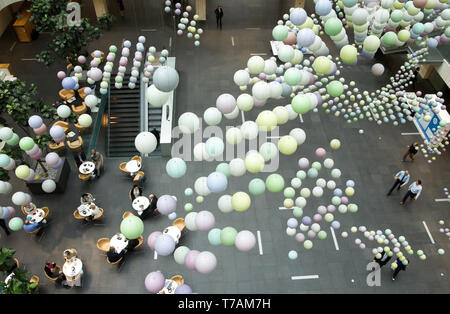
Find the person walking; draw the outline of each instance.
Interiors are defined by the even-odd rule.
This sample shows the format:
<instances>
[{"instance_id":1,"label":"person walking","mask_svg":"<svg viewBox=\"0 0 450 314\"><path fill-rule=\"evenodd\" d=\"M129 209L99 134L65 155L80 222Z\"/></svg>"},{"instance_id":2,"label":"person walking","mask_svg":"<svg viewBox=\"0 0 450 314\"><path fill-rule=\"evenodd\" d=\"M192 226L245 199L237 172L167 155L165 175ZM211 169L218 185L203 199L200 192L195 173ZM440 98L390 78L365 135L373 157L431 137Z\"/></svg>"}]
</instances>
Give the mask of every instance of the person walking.
<instances>
[{"instance_id":1,"label":"person walking","mask_svg":"<svg viewBox=\"0 0 450 314\"><path fill-rule=\"evenodd\" d=\"M411 159L411 161L414 161L414 156L419 150L419 144L418 142L414 142L414 143L410 145L408 149L404 155L402 159L403 162L405 162L407 157L409 156Z\"/></svg>"},{"instance_id":2,"label":"person walking","mask_svg":"<svg viewBox=\"0 0 450 314\"><path fill-rule=\"evenodd\" d=\"M409 172L408 170L400 170L394 177L395 181L393 185L387 194L389 196L395 188L396 187L398 186L397 190L398 190L409 182L410 177Z\"/></svg>"},{"instance_id":3,"label":"person walking","mask_svg":"<svg viewBox=\"0 0 450 314\"><path fill-rule=\"evenodd\" d=\"M407 192L400 203L400 205L403 205L406 201L409 196L412 199L417 200L422 190L421 180L417 180L410 185Z\"/></svg>"},{"instance_id":4,"label":"person walking","mask_svg":"<svg viewBox=\"0 0 450 314\"><path fill-rule=\"evenodd\" d=\"M125 9L124 7L123 0L117 0L119 5L120 14L123 19L124 17L124 13Z\"/></svg>"},{"instance_id":5,"label":"person walking","mask_svg":"<svg viewBox=\"0 0 450 314\"><path fill-rule=\"evenodd\" d=\"M409 261L407 258L403 263L398 257L396 260L397 266L398 264L397 269L396 267L392 276L392 280L395 281L395 279L400 271L402 270L405 271L409 263Z\"/></svg>"},{"instance_id":6,"label":"person walking","mask_svg":"<svg viewBox=\"0 0 450 314\"><path fill-rule=\"evenodd\" d=\"M380 258L374 257L373 261L379 264L380 268L387 264L391 258L384 250L381 254L381 256Z\"/></svg>"},{"instance_id":7,"label":"person walking","mask_svg":"<svg viewBox=\"0 0 450 314\"><path fill-rule=\"evenodd\" d=\"M218 29L220 24L220 29L222 29L222 21L223 13L223 9L221 5L218 5L218 6L215 11L216 17L216 18L217 27Z\"/></svg>"},{"instance_id":8,"label":"person walking","mask_svg":"<svg viewBox=\"0 0 450 314\"><path fill-rule=\"evenodd\" d=\"M7 236L11 235L10 234L10 231L8 229L4 219L0 219L0 225L4 230Z\"/></svg>"}]
</instances>

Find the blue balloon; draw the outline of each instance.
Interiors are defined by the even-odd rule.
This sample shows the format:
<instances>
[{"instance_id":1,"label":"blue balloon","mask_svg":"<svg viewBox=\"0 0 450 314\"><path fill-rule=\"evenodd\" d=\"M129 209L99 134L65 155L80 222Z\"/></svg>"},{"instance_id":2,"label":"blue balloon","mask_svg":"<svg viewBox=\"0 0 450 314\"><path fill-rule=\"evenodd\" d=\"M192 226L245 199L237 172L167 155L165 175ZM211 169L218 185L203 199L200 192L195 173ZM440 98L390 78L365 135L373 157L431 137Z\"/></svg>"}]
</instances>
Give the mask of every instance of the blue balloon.
<instances>
[{"instance_id":1,"label":"blue balloon","mask_svg":"<svg viewBox=\"0 0 450 314\"><path fill-rule=\"evenodd\" d=\"M182 285L181 285L176 288L174 293L177 294L190 294L192 293L192 289L188 285L184 284Z\"/></svg>"},{"instance_id":2,"label":"blue balloon","mask_svg":"<svg viewBox=\"0 0 450 314\"><path fill-rule=\"evenodd\" d=\"M77 82L71 77L65 77L62 81L62 87L67 90L73 90L77 84Z\"/></svg>"},{"instance_id":3,"label":"blue balloon","mask_svg":"<svg viewBox=\"0 0 450 314\"><path fill-rule=\"evenodd\" d=\"M214 193L220 193L226 190L228 182L226 175L221 172L214 172L207 176L207 185L209 190Z\"/></svg>"},{"instance_id":4,"label":"blue balloon","mask_svg":"<svg viewBox=\"0 0 450 314\"><path fill-rule=\"evenodd\" d=\"M3 219L7 219L9 217L10 213L9 209L6 207L2 207L2 214L0 218Z\"/></svg>"},{"instance_id":5,"label":"blue balloon","mask_svg":"<svg viewBox=\"0 0 450 314\"><path fill-rule=\"evenodd\" d=\"M301 8L295 8L291 11L290 15L290 19L293 24L297 26L299 26L305 23L307 18L307 14L305 10Z\"/></svg>"},{"instance_id":6,"label":"blue balloon","mask_svg":"<svg viewBox=\"0 0 450 314\"><path fill-rule=\"evenodd\" d=\"M331 2L328 0L318 0L315 6L315 11L318 15L322 16L326 16L327 15L331 12L332 6Z\"/></svg>"}]
</instances>

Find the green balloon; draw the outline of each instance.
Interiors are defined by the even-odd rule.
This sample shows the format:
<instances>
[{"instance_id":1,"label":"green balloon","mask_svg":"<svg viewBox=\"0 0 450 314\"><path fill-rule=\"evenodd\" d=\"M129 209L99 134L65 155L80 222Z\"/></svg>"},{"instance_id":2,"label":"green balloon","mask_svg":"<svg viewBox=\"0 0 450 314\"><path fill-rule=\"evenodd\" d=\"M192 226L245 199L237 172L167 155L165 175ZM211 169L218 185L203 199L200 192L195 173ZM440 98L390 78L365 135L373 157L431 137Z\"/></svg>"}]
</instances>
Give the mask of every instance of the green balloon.
<instances>
[{"instance_id":1,"label":"green balloon","mask_svg":"<svg viewBox=\"0 0 450 314\"><path fill-rule=\"evenodd\" d=\"M16 231L20 230L23 226L24 223L23 222L22 218L18 217L14 217L9 221L8 225L11 230Z\"/></svg>"},{"instance_id":2,"label":"green balloon","mask_svg":"<svg viewBox=\"0 0 450 314\"><path fill-rule=\"evenodd\" d=\"M227 178L230 177L230 171L229 164L227 163L221 163L216 167L216 171L219 172L223 173Z\"/></svg>"},{"instance_id":3,"label":"green balloon","mask_svg":"<svg viewBox=\"0 0 450 314\"><path fill-rule=\"evenodd\" d=\"M333 205L337 206L341 204L341 198L337 196L333 196L331 201Z\"/></svg>"},{"instance_id":4,"label":"green balloon","mask_svg":"<svg viewBox=\"0 0 450 314\"><path fill-rule=\"evenodd\" d=\"M266 179L266 186L269 191L276 193L276 192L280 192L284 187L285 182L282 176L278 174L270 174Z\"/></svg>"},{"instance_id":5,"label":"green balloon","mask_svg":"<svg viewBox=\"0 0 450 314\"><path fill-rule=\"evenodd\" d=\"M393 22L397 23L401 21L403 17L403 12L400 10L393 10L391 14L391 18Z\"/></svg>"},{"instance_id":6,"label":"green balloon","mask_svg":"<svg viewBox=\"0 0 450 314\"><path fill-rule=\"evenodd\" d=\"M320 171L322 167L320 162L316 162L318 161L314 162L313 162L311 166L318 171Z\"/></svg>"},{"instance_id":7,"label":"green balloon","mask_svg":"<svg viewBox=\"0 0 450 314\"><path fill-rule=\"evenodd\" d=\"M6 143L11 146L14 146L18 144L19 142L19 136L15 133L13 133L13 137L9 140Z\"/></svg>"},{"instance_id":8,"label":"green balloon","mask_svg":"<svg viewBox=\"0 0 450 314\"><path fill-rule=\"evenodd\" d=\"M358 208L359 207L355 204L351 203L352 204L349 204L347 208L348 208L349 212L353 213L357 212Z\"/></svg>"},{"instance_id":9,"label":"green balloon","mask_svg":"<svg viewBox=\"0 0 450 314\"><path fill-rule=\"evenodd\" d=\"M311 102L310 98L306 95L302 94L297 94L292 100L291 104L294 111L299 114L304 114L311 110Z\"/></svg>"},{"instance_id":10,"label":"green balloon","mask_svg":"<svg viewBox=\"0 0 450 314\"><path fill-rule=\"evenodd\" d=\"M32 138L28 137L22 137L24 138L20 139L19 144L20 148L24 151L26 151L31 150L34 146L35 144Z\"/></svg>"},{"instance_id":11,"label":"green balloon","mask_svg":"<svg viewBox=\"0 0 450 314\"><path fill-rule=\"evenodd\" d=\"M295 207L293 211L293 215L298 218L299 216L300 218L303 214L303 210L300 208L299 207Z\"/></svg>"},{"instance_id":12,"label":"green balloon","mask_svg":"<svg viewBox=\"0 0 450 314\"><path fill-rule=\"evenodd\" d=\"M120 232L128 239L137 239L143 233L144 229L144 225L142 220L138 217L133 215L134 216L129 216L122 220L120 227Z\"/></svg>"},{"instance_id":13,"label":"green balloon","mask_svg":"<svg viewBox=\"0 0 450 314\"><path fill-rule=\"evenodd\" d=\"M294 198L295 196L295 192L294 188L290 187L288 187L284 189L284 197L287 198Z\"/></svg>"},{"instance_id":14,"label":"green balloon","mask_svg":"<svg viewBox=\"0 0 450 314\"><path fill-rule=\"evenodd\" d=\"M307 175L305 171L301 170L299 170L298 172L297 170L296 177L302 180L304 180L305 179Z\"/></svg>"},{"instance_id":15,"label":"green balloon","mask_svg":"<svg viewBox=\"0 0 450 314\"><path fill-rule=\"evenodd\" d=\"M193 205L190 203L186 203L184 207L185 211L189 211L188 212L193 210Z\"/></svg>"},{"instance_id":16,"label":"green balloon","mask_svg":"<svg viewBox=\"0 0 450 314\"><path fill-rule=\"evenodd\" d=\"M394 45L395 44L397 40L397 34L391 31L386 33L382 36L382 41L385 45L389 47Z\"/></svg>"},{"instance_id":17,"label":"green balloon","mask_svg":"<svg viewBox=\"0 0 450 314\"><path fill-rule=\"evenodd\" d=\"M343 84L339 81L333 80L335 81L331 81L328 85L327 83L326 89L328 94L333 97L338 97L343 94L344 90L344 88Z\"/></svg>"},{"instance_id":18,"label":"green balloon","mask_svg":"<svg viewBox=\"0 0 450 314\"><path fill-rule=\"evenodd\" d=\"M334 36L338 35L341 31L343 26L341 21L337 18L332 18L327 20L324 26L325 30L325 33L330 36Z\"/></svg>"},{"instance_id":19,"label":"green balloon","mask_svg":"<svg viewBox=\"0 0 450 314\"><path fill-rule=\"evenodd\" d=\"M235 239L238 233L236 229L232 227L226 227L220 231L220 239L223 245L229 246L233 246L235 242Z\"/></svg>"},{"instance_id":20,"label":"green balloon","mask_svg":"<svg viewBox=\"0 0 450 314\"><path fill-rule=\"evenodd\" d=\"M182 265L184 264L186 254L191 250L188 247L184 246L179 246L174 252L174 258L176 263Z\"/></svg>"},{"instance_id":21,"label":"green balloon","mask_svg":"<svg viewBox=\"0 0 450 314\"><path fill-rule=\"evenodd\" d=\"M209 243L216 246L221 244L221 229L217 228L212 228L208 233L208 239Z\"/></svg>"},{"instance_id":22,"label":"green balloon","mask_svg":"<svg viewBox=\"0 0 450 314\"><path fill-rule=\"evenodd\" d=\"M260 195L264 193L265 191L265 184L263 180L259 178L255 178L250 181L248 186L249 190L250 193L254 195Z\"/></svg>"},{"instance_id":23,"label":"green balloon","mask_svg":"<svg viewBox=\"0 0 450 314\"><path fill-rule=\"evenodd\" d=\"M282 41L286 39L288 35L288 31L289 31L288 27L287 27L283 25L278 25L273 28L272 33L273 38L277 41Z\"/></svg>"},{"instance_id":24,"label":"green balloon","mask_svg":"<svg viewBox=\"0 0 450 314\"><path fill-rule=\"evenodd\" d=\"M284 77L285 83L291 86L295 86L299 84L301 80L302 75L299 69L295 68L290 68L285 72Z\"/></svg>"},{"instance_id":25,"label":"green balloon","mask_svg":"<svg viewBox=\"0 0 450 314\"><path fill-rule=\"evenodd\" d=\"M327 235L328 234L324 231L323 230L319 231L317 235L319 239L324 240L322 239L326 239Z\"/></svg>"}]
</instances>

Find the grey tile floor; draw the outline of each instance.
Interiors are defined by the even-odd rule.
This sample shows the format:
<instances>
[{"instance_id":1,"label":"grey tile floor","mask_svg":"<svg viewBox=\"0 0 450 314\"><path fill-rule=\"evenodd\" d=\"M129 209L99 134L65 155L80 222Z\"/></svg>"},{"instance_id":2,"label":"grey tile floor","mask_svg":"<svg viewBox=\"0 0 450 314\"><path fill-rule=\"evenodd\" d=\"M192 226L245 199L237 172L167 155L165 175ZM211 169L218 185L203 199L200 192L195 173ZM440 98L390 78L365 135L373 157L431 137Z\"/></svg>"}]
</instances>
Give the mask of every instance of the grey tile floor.
<instances>
[{"instance_id":1,"label":"grey tile floor","mask_svg":"<svg viewBox=\"0 0 450 314\"><path fill-rule=\"evenodd\" d=\"M213 246L208 243L206 232L188 232L181 243L192 249L212 251L216 256L219 264L211 275L203 275L175 263L172 257L159 257L154 261L153 251L146 246L128 256L120 272L107 263L96 247L96 239L118 233L122 213L131 207L127 197L131 183L119 170L120 159L107 159L104 174L98 180L84 184L78 181L73 161L66 194L34 196L35 204L48 206L52 212L49 225L42 237L32 237L21 231L0 239L0 243L17 249L17 255L22 265L41 277L41 293L145 293L144 278L151 271L160 270L168 277L180 273L195 292L204 293L449 293L449 241L439 230L438 219L448 220L449 203L433 201L443 197L442 188L450 185L449 153L444 154L429 166L420 154L414 163L399 162L406 146L419 137L415 136L402 136L400 132L416 132L412 124L397 127L364 121L349 125L343 120L320 111L303 115L304 122L293 120L279 128L282 136L292 128L301 127L307 132L307 141L291 156L281 156L281 164L277 172L289 181L298 170L297 161L300 157L314 158L314 151L319 145L328 149L330 139L340 138L342 149L328 153L342 172L342 177L336 181L342 186L348 178L356 181L356 193L352 200L360 206L356 214L336 214L342 225L336 235L340 250L336 250L329 231L327 240L314 240L314 248L307 251L285 232L287 219L292 216L291 212L278 210L284 200L282 194L268 193L252 198L252 206L247 212L224 214L217 209L218 195L209 195L201 206L183 193L186 187L192 187L196 177L208 175L218 163L188 162L187 175L175 181L164 172L167 158L157 157L144 160L144 169L149 176L144 193L177 195L179 202L178 217L184 216L183 203L192 202L196 211L209 210L215 214L217 228L232 226L239 230L261 231L262 256L257 247L248 253L239 252L235 247ZM176 57L180 80L176 93L177 115L190 110L200 116L207 107L214 106L216 98L223 91L237 96L241 93L232 81L234 71L244 67L251 53L270 53L271 29L294 1L231 0L223 3L225 15L223 31L216 30L213 9L218 1L208 1L208 12L200 47L196 49L186 37L174 37L166 17L161 14L158 2L137 0L127 5L125 19L119 18L114 27L90 47L104 50L112 43L120 46L123 37L135 41L143 29L155 28L155 32L143 32L149 42L159 48L171 48L171 54ZM426 262L412 256L408 271L400 273L397 281L391 282L389 267L382 268L382 287L367 287L365 267L372 257L370 250L373 244L366 242L368 249L360 250L353 242L356 237L353 233L346 240L339 235L353 226L365 225L372 230L391 228L396 235L404 235L414 249L422 249L428 257ZM12 51L8 50L16 39L10 28L0 40L0 58L11 63L15 74L22 79L38 84L38 92L48 101L54 100L60 87L55 74L63 65L58 62L48 68L33 61L22 61L21 58L32 58L49 40L45 34L31 44L17 44ZM47 281L42 273L45 260L54 260L62 264L62 250L75 246L84 263L85 274L82 288L66 290ZM402 207L398 204L402 194L385 197L395 171L408 166L413 178L422 178L424 190L419 200ZM384 84L390 73L395 72L402 62L391 56L386 64L386 73L381 79L370 75L370 62L361 60L357 66L343 69L343 77L356 81L360 90L373 90ZM73 219L72 212L78 206L80 194L92 192L105 210L104 220L99 225L84 225ZM248 175L231 178L227 194L247 190L248 182L255 177L265 178L268 174ZM167 217L156 217L145 220L144 237L169 225ZM310 214L330 197L328 191L321 200L310 198L304 214ZM319 279L291 280L291 276L319 275ZM426 223L437 244L431 244L422 221ZM247 120L255 120L260 108L245 114ZM15 190L26 190L24 183L12 179ZM298 250L299 258L293 261L288 259L289 250ZM240 117L235 120L223 121L220 126L240 124ZM87 4L82 14L93 16L93 7ZM270 101L263 109L272 108L284 102ZM115 1L110 1L110 10L118 15ZM0 200L3 205L11 204L3 195ZM436 253L442 247L447 253L441 256ZM169 47L169 36L173 36L173 46ZM308 0L307 8L310 13L312 5ZM365 131L363 135L358 133L359 128ZM245 28L261 28L252 31ZM231 35L236 45L232 46Z\"/></svg>"}]
</instances>

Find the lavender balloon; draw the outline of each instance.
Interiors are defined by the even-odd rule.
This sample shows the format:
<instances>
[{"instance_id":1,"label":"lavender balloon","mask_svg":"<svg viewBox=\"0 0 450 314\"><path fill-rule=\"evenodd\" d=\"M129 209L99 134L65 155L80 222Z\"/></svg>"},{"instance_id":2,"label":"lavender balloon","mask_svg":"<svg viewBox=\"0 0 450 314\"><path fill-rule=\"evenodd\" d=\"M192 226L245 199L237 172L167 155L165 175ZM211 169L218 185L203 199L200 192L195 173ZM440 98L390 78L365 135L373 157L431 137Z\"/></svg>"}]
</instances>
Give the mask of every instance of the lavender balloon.
<instances>
[{"instance_id":1,"label":"lavender balloon","mask_svg":"<svg viewBox=\"0 0 450 314\"><path fill-rule=\"evenodd\" d=\"M193 270L195 269L195 263L197 258L200 253L198 250L192 250L188 252L185 257L185 265L188 269Z\"/></svg>"},{"instance_id":2,"label":"lavender balloon","mask_svg":"<svg viewBox=\"0 0 450 314\"><path fill-rule=\"evenodd\" d=\"M156 272L152 272L147 275L145 279L145 285L146 289L150 292L156 293L160 291L164 287L165 283L165 279L161 272L157 271Z\"/></svg>"},{"instance_id":3,"label":"lavender balloon","mask_svg":"<svg viewBox=\"0 0 450 314\"><path fill-rule=\"evenodd\" d=\"M251 250L255 245L256 243L256 239L255 235L251 232L247 230L243 230L239 232L235 238L235 245L238 250L243 252L247 252Z\"/></svg>"},{"instance_id":4,"label":"lavender balloon","mask_svg":"<svg viewBox=\"0 0 450 314\"><path fill-rule=\"evenodd\" d=\"M310 217L308 216L304 216L302 219L302 223L307 226L309 226L311 223L312 222Z\"/></svg>"},{"instance_id":5,"label":"lavender balloon","mask_svg":"<svg viewBox=\"0 0 450 314\"><path fill-rule=\"evenodd\" d=\"M167 256L174 252L175 247L175 243L172 237L166 234L162 234L157 237L156 238L154 244L155 250L157 254L163 256Z\"/></svg>"},{"instance_id":6,"label":"lavender balloon","mask_svg":"<svg viewBox=\"0 0 450 314\"><path fill-rule=\"evenodd\" d=\"M295 236L296 241L301 242L303 242L305 239L305 237L303 233L297 233Z\"/></svg>"},{"instance_id":7,"label":"lavender balloon","mask_svg":"<svg viewBox=\"0 0 450 314\"><path fill-rule=\"evenodd\" d=\"M232 113L236 106L236 101L234 97L230 94L224 93L226 94L222 94L217 98L216 103L217 108L224 114Z\"/></svg>"},{"instance_id":8,"label":"lavender balloon","mask_svg":"<svg viewBox=\"0 0 450 314\"><path fill-rule=\"evenodd\" d=\"M156 231L152 233L151 233L148 238L147 241L147 245L153 250L155 250L154 243L157 237L162 234L160 231Z\"/></svg>"},{"instance_id":9,"label":"lavender balloon","mask_svg":"<svg viewBox=\"0 0 450 314\"><path fill-rule=\"evenodd\" d=\"M167 215L175 211L177 202L172 196L168 195L163 195L158 199L157 204L158 212L163 215Z\"/></svg>"},{"instance_id":10,"label":"lavender balloon","mask_svg":"<svg viewBox=\"0 0 450 314\"><path fill-rule=\"evenodd\" d=\"M298 226L298 222L297 219L293 218L289 218L287 222L287 226L290 228L294 228L294 229Z\"/></svg>"},{"instance_id":11,"label":"lavender balloon","mask_svg":"<svg viewBox=\"0 0 450 314\"><path fill-rule=\"evenodd\" d=\"M174 293L177 294L191 294L192 292L192 291L191 287L185 284L181 285L176 288Z\"/></svg>"}]
</instances>

